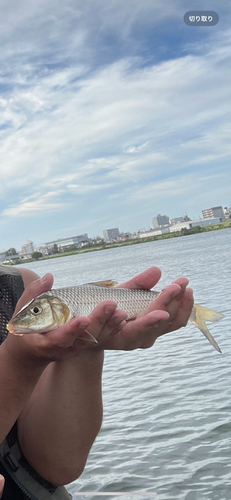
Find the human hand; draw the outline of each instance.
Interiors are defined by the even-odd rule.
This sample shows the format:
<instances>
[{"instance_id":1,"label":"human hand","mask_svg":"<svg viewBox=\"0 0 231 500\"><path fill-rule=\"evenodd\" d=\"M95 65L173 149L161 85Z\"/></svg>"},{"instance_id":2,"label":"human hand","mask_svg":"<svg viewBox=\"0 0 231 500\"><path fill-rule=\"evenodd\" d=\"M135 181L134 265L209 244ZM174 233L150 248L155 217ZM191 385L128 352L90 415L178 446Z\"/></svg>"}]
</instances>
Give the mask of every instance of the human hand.
<instances>
[{"instance_id":1,"label":"human hand","mask_svg":"<svg viewBox=\"0 0 231 500\"><path fill-rule=\"evenodd\" d=\"M98 337L99 346L95 349L130 350L141 348L148 348L152 346L158 337L165 334L178 329L186 325L188 321L193 305L193 293L191 289L187 287L189 281L185 278L178 278L170 285L165 288L143 313L139 314L136 319L121 323L120 328L115 330L102 339L100 335ZM160 280L161 272L158 268L152 267L120 285L121 288L128 288L151 289ZM91 332L91 326L87 329Z\"/></svg>"},{"instance_id":2,"label":"human hand","mask_svg":"<svg viewBox=\"0 0 231 500\"><path fill-rule=\"evenodd\" d=\"M37 333L19 336L8 335L7 342L16 353L19 358L20 352L23 357L31 359L35 358L45 360L48 362L62 360L78 355L84 349L90 344L86 339L86 330L91 323L92 334L96 339L100 335L101 339L108 335L115 329L117 325L127 317L126 312L117 309L117 304L111 300L105 300L94 309L88 317L77 317L72 319L69 323L49 332L41 334ZM49 272L41 279L32 281L27 287L18 302L15 310L15 314L24 306L34 298L39 295L51 289L53 282L53 276Z\"/></svg>"},{"instance_id":3,"label":"human hand","mask_svg":"<svg viewBox=\"0 0 231 500\"><path fill-rule=\"evenodd\" d=\"M35 355L50 361L62 360L78 355L84 348L89 347L84 353L92 349L96 351L107 349L120 350L128 350L151 347L159 336L182 327L186 325L190 315L193 304L193 294L190 288L186 289L189 281L185 278L178 278L170 285L165 288L143 313L139 314L135 320L125 321L127 314L118 308L113 300L107 300L98 305L88 317L77 317L73 319L66 325L45 334L23 335L24 343L28 344ZM161 272L157 267L152 267L120 285L119 287L130 288L151 289L160 280ZM53 281L52 275L48 273L44 278L31 282L18 302L15 313L19 311L24 305L38 295L45 292L51 288ZM98 346L87 343L81 339L86 330L98 340Z\"/></svg>"},{"instance_id":4,"label":"human hand","mask_svg":"<svg viewBox=\"0 0 231 500\"><path fill-rule=\"evenodd\" d=\"M0 498L2 498L3 491L4 489L5 481L4 477L0 474Z\"/></svg>"}]
</instances>

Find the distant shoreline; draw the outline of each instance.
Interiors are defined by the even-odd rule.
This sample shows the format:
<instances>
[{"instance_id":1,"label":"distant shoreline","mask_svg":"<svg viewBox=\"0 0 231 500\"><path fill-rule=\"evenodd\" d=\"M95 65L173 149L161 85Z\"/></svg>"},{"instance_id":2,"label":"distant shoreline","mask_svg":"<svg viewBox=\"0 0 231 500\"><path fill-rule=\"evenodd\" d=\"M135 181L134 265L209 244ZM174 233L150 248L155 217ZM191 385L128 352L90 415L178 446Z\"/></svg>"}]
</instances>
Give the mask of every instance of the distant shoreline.
<instances>
[{"instance_id":1,"label":"distant shoreline","mask_svg":"<svg viewBox=\"0 0 231 500\"><path fill-rule=\"evenodd\" d=\"M116 243L107 244L105 241L105 244L97 246L75 250L68 252L68 251L61 253L45 256L35 259L17 260L17 262L9 263L11 265L16 265L28 263L56 258L73 255L85 253L92 252L125 246L138 244L153 241L157 241L165 239L169 239L179 237L189 236L193 234L197 234L219 230L224 229L231 228L231 219L227 220L227 221L207 226L196 226L190 229L183 228L183 230L172 233L170 233L159 235L142 238L138 238L131 240Z\"/></svg>"}]
</instances>

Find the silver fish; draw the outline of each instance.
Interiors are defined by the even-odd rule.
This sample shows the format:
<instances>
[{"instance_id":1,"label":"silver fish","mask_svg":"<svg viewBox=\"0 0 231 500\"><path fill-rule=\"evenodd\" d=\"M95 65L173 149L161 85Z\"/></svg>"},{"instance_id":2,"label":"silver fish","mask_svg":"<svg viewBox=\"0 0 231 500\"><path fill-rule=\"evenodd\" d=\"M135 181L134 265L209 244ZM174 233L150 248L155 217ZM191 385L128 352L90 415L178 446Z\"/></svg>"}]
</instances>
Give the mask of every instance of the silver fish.
<instances>
[{"instance_id":1,"label":"silver fish","mask_svg":"<svg viewBox=\"0 0 231 500\"><path fill-rule=\"evenodd\" d=\"M139 289L114 288L115 282L109 280L105 282L100 282L62 288L52 290L40 295L25 306L12 318L7 326L9 332L19 335L26 333L42 333L47 332L67 323L72 318L78 316L88 316L92 311L96 305L106 299L114 300L119 308L123 309L127 314L129 319L135 318L140 313L144 311L159 294L159 292ZM221 313L194 304L189 320L197 326L218 352L221 352L220 348L206 326L205 321L218 321L225 316Z\"/></svg>"}]
</instances>

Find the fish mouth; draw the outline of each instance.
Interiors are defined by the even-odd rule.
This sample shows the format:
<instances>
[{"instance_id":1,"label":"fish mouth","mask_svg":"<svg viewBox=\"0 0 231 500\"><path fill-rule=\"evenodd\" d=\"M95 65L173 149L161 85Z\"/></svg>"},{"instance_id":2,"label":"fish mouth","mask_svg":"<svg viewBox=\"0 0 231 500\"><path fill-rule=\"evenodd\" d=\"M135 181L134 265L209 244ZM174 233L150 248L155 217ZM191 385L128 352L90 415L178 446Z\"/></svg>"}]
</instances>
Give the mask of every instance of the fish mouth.
<instances>
[{"instance_id":1,"label":"fish mouth","mask_svg":"<svg viewBox=\"0 0 231 500\"><path fill-rule=\"evenodd\" d=\"M36 333L35 331L29 328L25 329L21 328L14 328L14 326L9 323L8 325L7 323L7 330L11 333L15 335L19 335L20 336L27 333Z\"/></svg>"}]
</instances>

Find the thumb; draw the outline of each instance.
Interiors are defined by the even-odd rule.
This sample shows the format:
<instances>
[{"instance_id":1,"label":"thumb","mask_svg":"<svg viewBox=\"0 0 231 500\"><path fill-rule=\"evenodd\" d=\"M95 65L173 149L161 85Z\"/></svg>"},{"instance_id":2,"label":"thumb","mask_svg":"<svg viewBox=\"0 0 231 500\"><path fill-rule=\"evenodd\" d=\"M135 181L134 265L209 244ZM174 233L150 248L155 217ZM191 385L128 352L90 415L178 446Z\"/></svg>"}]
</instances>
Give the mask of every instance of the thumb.
<instances>
[{"instance_id":1,"label":"thumb","mask_svg":"<svg viewBox=\"0 0 231 500\"><path fill-rule=\"evenodd\" d=\"M23 307L27 304L33 299L39 295L51 289L53 282L53 278L52 274L48 273L40 279L32 281L26 288L24 292L17 303L14 313L14 315Z\"/></svg>"}]
</instances>

